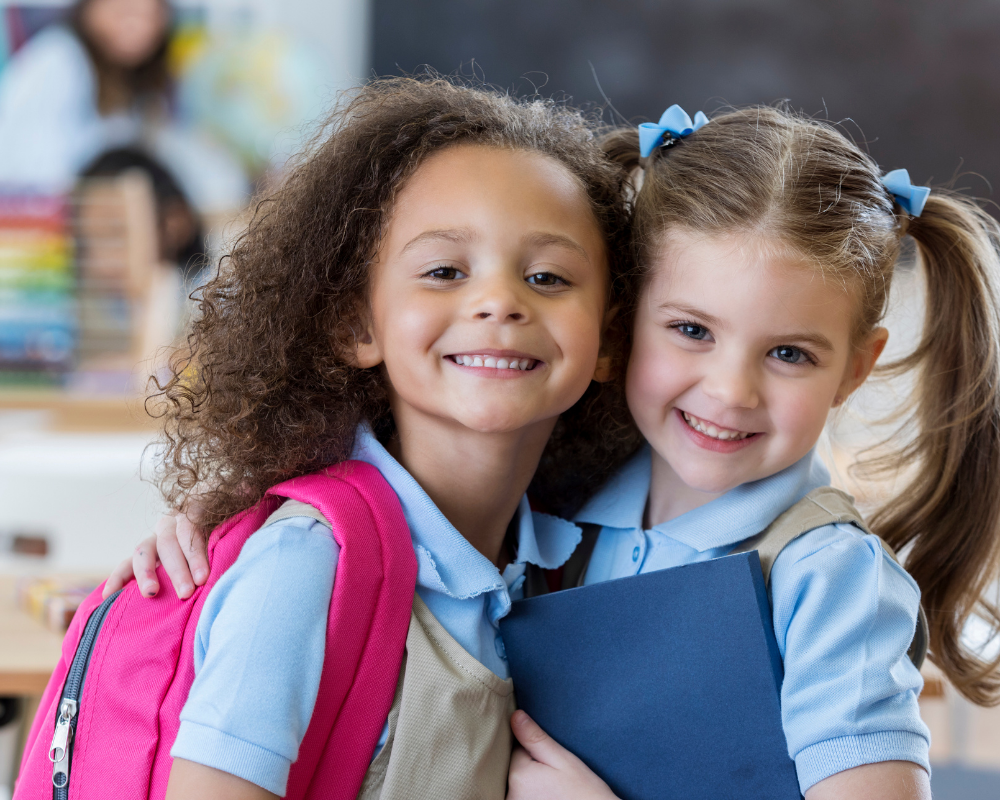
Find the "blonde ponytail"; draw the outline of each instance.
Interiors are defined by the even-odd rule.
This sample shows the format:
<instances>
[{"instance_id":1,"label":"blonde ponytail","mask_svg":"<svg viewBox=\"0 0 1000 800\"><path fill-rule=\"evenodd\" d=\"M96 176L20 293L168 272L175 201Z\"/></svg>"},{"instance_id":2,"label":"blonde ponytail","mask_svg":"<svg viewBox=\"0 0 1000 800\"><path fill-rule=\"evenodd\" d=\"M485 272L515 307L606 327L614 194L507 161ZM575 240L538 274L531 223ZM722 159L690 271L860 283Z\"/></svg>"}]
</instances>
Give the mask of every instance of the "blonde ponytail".
<instances>
[{"instance_id":1,"label":"blonde ponytail","mask_svg":"<svg viewBox=\"0 0 1000 800\"><path fill-rule=\"evenodd\" d=\"M997 607L982 597L1000 568L1000 254L1000 227L992 217L966 198L936 191L929 198L921 216L910 220L906 231L916 241L926 276L926 308L923 335L917 348L906 357L880 369L890 375L915 370L917 380L909 409L915 430L901 449L880 455L870 466L911 476L907 487L871 517L871 528L897 550L910 546L906 567L921 588L923 605L929 619L931 656L958 690L976 704L991 705L1000 702L1000 655L988 661L962 644L961 633L971 614L979 614L996 632L1000 627Z\"/></svg>"}]
</instances>

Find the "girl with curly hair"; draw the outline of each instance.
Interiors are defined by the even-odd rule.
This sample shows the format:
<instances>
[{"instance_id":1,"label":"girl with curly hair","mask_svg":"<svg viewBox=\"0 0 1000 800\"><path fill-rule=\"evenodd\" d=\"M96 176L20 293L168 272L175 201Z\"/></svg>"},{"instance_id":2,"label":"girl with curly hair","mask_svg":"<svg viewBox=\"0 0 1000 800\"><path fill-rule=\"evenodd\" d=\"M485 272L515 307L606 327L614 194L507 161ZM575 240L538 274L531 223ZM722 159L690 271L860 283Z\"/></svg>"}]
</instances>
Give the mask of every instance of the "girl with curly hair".
<instances>
[{"instance_id":1,"label":"girl with curly hair","mask_svg":"<svg viewBox=\"0 0 1000 800\"><path fill-rule=\"evenodd\" d=\"M548 460L575 463L575 477L537 485L540 497L555 509L603 478L615 459L603 436L615 438L616 389L600 382L615 369L616 309L623 301L629 211L625 198L626 172L604 156L586 117L548 101L526 101L440 79L397 78L372 81L343 106L278 192L264 202L201 298L200 311L159 395L167 418L161 484L168 503L181 512L196 506L202 532L254 504L270 486L352 458L377 466L397 494L410 529L419 569L414 603L427 613L421 618L486 692L511 698L508 670L497 623L522 592L527 564L556 568L576 549L580 531L563 520L530 511L524 495L548 444ZM168 798L281 796L316 700L338 550L329 529L307 515L273 521L249 538L236 563L213 587L199 621L195 677L174 746ZM413 791L422 796L475 797L504 798L511 735L507 717L497 724L495 746L473 756L461 732L421 729L413 746L428 756ZM415 726L389 714L361 795L376 797L402 778L391 761L401 732ZM429 769L431 755L462 751L450 769Z\"/></svg>"}]
</instances>

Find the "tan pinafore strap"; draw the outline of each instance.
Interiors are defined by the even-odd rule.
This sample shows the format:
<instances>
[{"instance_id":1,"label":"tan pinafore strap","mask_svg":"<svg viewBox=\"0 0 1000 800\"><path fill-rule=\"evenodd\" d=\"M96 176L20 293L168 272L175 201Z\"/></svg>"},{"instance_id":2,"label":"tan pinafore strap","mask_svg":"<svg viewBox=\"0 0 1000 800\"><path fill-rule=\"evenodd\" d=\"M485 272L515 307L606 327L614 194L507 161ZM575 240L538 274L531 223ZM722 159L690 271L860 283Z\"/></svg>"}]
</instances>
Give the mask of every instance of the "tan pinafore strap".
<instances>
[{"instance_id":1,"label":"tan pinafore strap","mask_svg":"<svg viewBox=\"0 0 1000 800\"><path fill-rule=\"evenodd\" d=\"M368 769L357 800L504 800L513 736L508 722L516 707L512 680L500 678L473 657L446 631L419 596L415 594L403 662L388 720L388 741ZM300 501L288 500L265 521L265 526L281 519L299 516L310 517L329 527L329 523L317 509Z\"/></svg>"},{"instance_id":2,"label":"tan pinafore strap","mask_svg":"<svg viewBox=\"0 0 1000 800\"><path fill-rule=\"evenodd\" d=\"M292 499L288 499L274 512L266 519L262 527L265 527L280 520L295 517L306 517L314 519L320 522L329 529L330 524L318 509L308 504Z\"/></svg>"},{"instance_id":3,"label":"tan pinafore strap","mask_svg":"<svg viewBox=\"0 0 1000 800\"><path fill-rule=\"evenodd\" d=\"M831 487L820 487L812 491L778 517L761 533L741 543L732 553L750 552L757 549L765 581L769 585L770 572L777 557L787 545L805 533L825 525L842 523L854 525L866 533L873 535L858 512L850 495ZM929 638L929 629L924 611L920 606L915 633L908 654L911 660L919 669L926 655ZM876 536L886 552L898 563L898 558L892 548L880 538Z\"/></svg>"},{"instance_id":4,"label":"tan pinafore strap","mask_svg":"<svg viewBox=\"0 0 1000 800\"><path fill-rule=\"evenodd\" d=\"M415 596L401 676L388 719L389 731L386 745L371 764L357 800L504 800L512 742L509 720L515 708L512 680L502 680L460 646L434 617L419 596Z\"/></svg>"}]
</instances>

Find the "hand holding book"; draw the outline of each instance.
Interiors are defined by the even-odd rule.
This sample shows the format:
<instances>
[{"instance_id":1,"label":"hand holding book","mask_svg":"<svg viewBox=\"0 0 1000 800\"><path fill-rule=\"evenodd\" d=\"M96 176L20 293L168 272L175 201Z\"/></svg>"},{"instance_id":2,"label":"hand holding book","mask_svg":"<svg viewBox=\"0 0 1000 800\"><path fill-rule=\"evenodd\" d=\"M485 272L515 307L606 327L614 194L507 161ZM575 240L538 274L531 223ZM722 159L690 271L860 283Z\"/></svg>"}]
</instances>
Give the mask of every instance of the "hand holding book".
<instances>
[{"instance_id":1,"label":"hand holding book","mask_svg":"<svg viewBox=\"0 0 1000 800\"><path fill-rule=\"evenodd\" d=\"M509 771L507 800L531 800L538 797L544 797L552 800L619 800L606 783L602 780L581 760L553 739L523 711L519 710L512 715L511 726L519 745L513 752Z\"/></svg>"}]
</instances>

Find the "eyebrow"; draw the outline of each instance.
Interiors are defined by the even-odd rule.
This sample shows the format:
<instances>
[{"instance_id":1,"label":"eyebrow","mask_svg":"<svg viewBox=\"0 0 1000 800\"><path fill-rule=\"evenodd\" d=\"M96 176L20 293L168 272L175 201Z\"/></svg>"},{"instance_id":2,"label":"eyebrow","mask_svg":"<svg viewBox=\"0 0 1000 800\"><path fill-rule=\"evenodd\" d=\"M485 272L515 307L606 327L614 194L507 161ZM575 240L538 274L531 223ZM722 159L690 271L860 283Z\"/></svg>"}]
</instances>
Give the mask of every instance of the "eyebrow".
<instances>
[{"instance_id":1,"label":"eyebrow","mask_svg":"<svg viewBox=\"0 0 1000 800\"><path fill-rule=\"evenodd\" d=\"M412 239L403 247L400 253L404 254L422 244L430 242L448 242L458 244L466 244L475 241L478 237L472 230L464 228L457 229L445 229L425 231Z\"/></svg>"},{"instance_id":2,"label":"eyebrow","mask_svg":"<svg viewBox=\"0 0 1000 800\"><path fill-rule=\"evenodd\" d=\"M575 253L579 255L589 263L591 259L589 254L583 246L572 238L566 235L547 232L534 232L524 238L524 242L528 245L538 248L549 247L559 247Z\"/></svg>"},{"instance_id":3,"label":"eyebrow","mask_svg":"<svg viewBox=\"0 0 1000 800\"><path fill-rule=\"evenodd\" d=\"M811 332L794 332L770 337L777 346L784 343L799 343L809 345L815 349L827 352L833 352L835 348L830 340L822 334ZM667 301L659 306L659 311L671 311L696 318L704 322L710 327L721 329L726 328L719 319L695 307Z\"/></svg>"},{"instance_id":4,"label":"eyebrow","mask_svg":"<svg viewBox=\"0 0 1000 800\"><path fill-rule=\"evenodd\" d=\"M707 323L710 327L721 328L725 327L719 319L695 307L668 301L663 303L659 307L659 311L671 311L696 318Z\"/></svg>"},{"instance_id":5,"label":"eyebrow","mask_svg":"<svg viewBox=\"0 0 1000 800\"><path fill-rule=\"evenodd\" d=\"M800 343L809 345L815 349L827 352L834 352L834 346L827 337L817 333L801 332L774 337L773 341L778 344L787 343Z\"/></svg>"}]
</instances>

